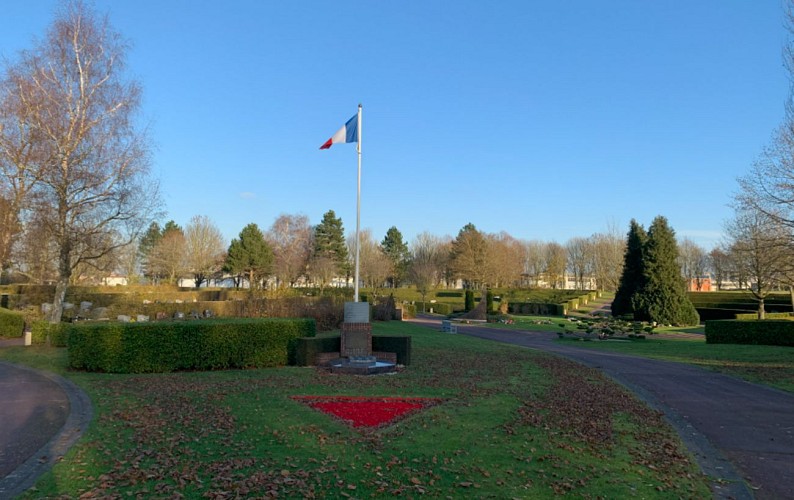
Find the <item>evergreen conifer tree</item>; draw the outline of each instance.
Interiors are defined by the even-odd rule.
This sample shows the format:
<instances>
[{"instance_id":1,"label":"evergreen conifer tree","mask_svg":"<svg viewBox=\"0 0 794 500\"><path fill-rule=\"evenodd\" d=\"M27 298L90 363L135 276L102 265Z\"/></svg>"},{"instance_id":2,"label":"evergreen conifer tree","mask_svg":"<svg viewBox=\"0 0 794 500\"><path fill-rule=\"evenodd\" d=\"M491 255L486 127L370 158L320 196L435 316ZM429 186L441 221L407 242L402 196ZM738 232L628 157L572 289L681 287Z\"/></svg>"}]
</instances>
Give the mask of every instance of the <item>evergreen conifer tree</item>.
<instances>
[{"instance_id":1,"label":"evergreen conifer tree","mask_svg":"<svg viewBox=\"0 0 794 500\"><path fill-rule=\"evenodd\" d=\"M635 319L680 326L697 325L699 321L698 314L686 293L686 285L677 261L678 251L674 232L665 217L657 216L649 227L647 241L644 248L643 267L643 282L632 300Z\"/></svg>"},{"instance_id":2,"label":"evergreen conifer tree","mask_svg":"<svg viewBox=\"0 0 794 500\"><path fill-rule=\"evenodd\" d=\"M254 222L244 227L240 234L238 239L233 239L228 250L224 270L236 275L242 274L246 276L252 289L260 287L262 281L270 271L273 263L273 253L262 232Z\"/></svg>"},{"instance_id":3,"label":"evergreen conifer tree","mask_svg":"<svg viewBox=\"0 0 794 500\"><path fill-rule=\"evenodd\" d=\"M388 278L389 283L392 288L396 288L405 277L409 260L409 251L406 243L404 243L402 233L393 225L387 232L381 244L383 251L388 258L391 264L392 270L391 274Z\"/></svg>"},{"instance_id":4,"label":"evergreen conifer tree","mask_svg":"<svg viewBox=\"0 0 794 500\"><path fill-rule=\"evenodd\" d=\"M643 283L643 252L647 238L647 234L641 225L632 218L627 236L627 243L624 255L624 264L618 287L611 308L613 316L632 315L634 311L632 304L632 298Z\"/></svg>"},{"instance_id":5,"label":"evergreen conifer tree","mask_svg":"<svg viewBox=\"0 0 794 500\"><path fill-rule=\"evenodd\" d=\"M343 225L341 218L337 218L333 209L325 213L321 222L315 227L314 238L314 258L328 258L336 264L338 272L343 273L349 272L348 252L345 241Z\"/></svg>"}]
</instances>

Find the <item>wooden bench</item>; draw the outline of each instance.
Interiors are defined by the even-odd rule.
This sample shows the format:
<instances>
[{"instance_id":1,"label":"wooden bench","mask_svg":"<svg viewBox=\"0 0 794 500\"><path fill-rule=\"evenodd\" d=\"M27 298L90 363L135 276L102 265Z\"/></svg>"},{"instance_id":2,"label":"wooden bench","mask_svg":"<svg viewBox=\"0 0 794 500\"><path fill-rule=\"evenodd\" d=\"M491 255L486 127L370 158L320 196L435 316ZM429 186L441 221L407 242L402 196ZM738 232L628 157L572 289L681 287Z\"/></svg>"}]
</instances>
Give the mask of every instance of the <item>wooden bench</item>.
<instances>
[{"instance_id":1,"label":"wooden bench","mask_svg":"<svg viewBox=\"0 0 794 500\"><path fill-rule=\"evenodd\" d=\"M450 320L442 320L441 325L442 323L442 332L447 333L457 333L457 325L453 324Z\"/></svg>"}]
</instances>

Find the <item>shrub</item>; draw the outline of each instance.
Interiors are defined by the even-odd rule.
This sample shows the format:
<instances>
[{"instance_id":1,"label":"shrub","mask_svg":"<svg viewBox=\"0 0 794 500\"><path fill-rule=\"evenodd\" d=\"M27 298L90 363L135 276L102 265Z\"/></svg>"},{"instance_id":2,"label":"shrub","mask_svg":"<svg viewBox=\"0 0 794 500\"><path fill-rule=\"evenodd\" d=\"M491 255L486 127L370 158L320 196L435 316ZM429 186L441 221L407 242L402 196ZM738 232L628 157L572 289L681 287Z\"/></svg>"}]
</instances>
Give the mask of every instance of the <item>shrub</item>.
<instances>
[{"instance_id":1,"label":"shrub","mask_svg":"<svg viewBox=\"0 0 794 500\"><path fill-rule=\"evenodd\" d=\"M303 337L295 339L294 356L289 359L289 364L299 366L313 366L317 355L321 353L339 352L341 349L341 336L337 335L328 337Z\"/></svg>"},{"instance_id":2,"label":"shrub","mask_svg":"<svg viewBox=\"0 0 794 500\"><path fill-rule=\"evenodd\" d=\"M760 320L748 321L726 320L705 321L705 328L706 342L714 344L746 344L763 345L794 346L794 322L786 320Z\"/></svg>"},{"instance_id":3,"label":"shrub","mask_svg":"<svg viewBox=\"0 0 794 500\"><path fill-rule=\"evenodd\" d=\"M40 320L32 322L31 327L31 342L34 344L46 344L49 338L49 344L56 347L66 347L68 342L69 323L51 323L48 321Z\"/></svg>"},{"instance_id":4,"label":"shrub","mask_svg":"<svg viewBox=\"0 0 794 500\"><path fill-rule=\"evenodd\" d=\"M545 303L515 302L509 304L508 311L512 314L536 315L549 316L560 316L564 315L564 306L559 304Z\"/></svg>"},{"instance_id":5,"label":"shrub","mask_svg":"<svg viewBox=\"0 0 794 500\"><path fill-rule=\"evenodd\" d=\"M765 315L765 319L771 320L772 319L794 319L794 313L789 312L771 313L767 312ZM758 320L758 313L756 312L754 313L740 313L735 315L735 319L740 320Z\"/></svg>"},{"instance_id":6,"label":"shrub","mask_svg":"<svg viewBox=\"0 0 794 500\"><path fill-rule=\"evenodd\" d=\"M453 314L454 310L454 306L452 304L436 302L437 303L425 302L424 305L424 310L429 313L432 307L434 313L438 314L447 315ZM415 303L416 310L421 310L423 304L421 301Z\"/></svg>"},{"instance_id":7,"label":"shrub","mask_svg":"<svg viewBox=\"0 0 794 500\"><path fill-rule=\"evenodd\" d=\"M390 295L389 297L379 300L375 306L374 304L373 314L373 318L378 321L392 321L396 316L396 308L393 295Z\"/></svg>"},{"instance_id":8,"label":"shrub","mask_svg":"<svg viewBox=\"0 0 794 500\"><path fill-rule=\"evenodd\" d=\"M486 293L486 313L490 313L494 311L494 296L492 291L488 290Z\"/></svg>"},{"instance_id":9,"label":"shrub","mask_svg":"<svg viewBox=\"0 0 794 500\"><path fill-rule=\"evenodd\" d=\"M466 313L474 309L475 305L474 296L474 292L471 290L465 290L464 310Z\"/></svg>"},{"instance_id":10,"label":"shrub","mask_svg":"<svg viewBox=\"0 0 794 500\"><path fill-rule=\"evenodd\" d=\"M397 364L408 365L411 363L411 336L372 336L372 351L396 353L397 357Z\"/></svg>"},{"instance_id":11,"label":"shrub","mask_svg":"<svg viewBox=\"0 0 794 500\"><path fill-rule=\"evenodd\" d=\"M414 304L403 303L403 304L399 305L403 312L403 319L414 318L416 317L417 310L417 306Z\"/></svg>"},{"instance_id":12,"label":"shrub","mask_svg":"<svg viewBox=\"0 0 794 500\"><path fill-rule=\"evenodd\" d=\"M738 315L747 313L747 310L737 309L707 308L697 307L696 309L702 321L713 320L724 320L735 319ZM757 317L757 313L751 314L754 318Z\"/></svg>"},{"instance_id":13,"label":"shrub","mask_svg":"<svg viewBox=\"0 0 794 500\"><path fill-rule=\"evenodd\" d=\"M289 349L294 346L294 338L315 336L316 324L312 319L277 319L219 320L145 323L94 323L72 324L68 328L69 366L74 369L119 373L167 372L182 370L201 370L267 367L286 365L289 357Z\"/></svg>"},{"instance_id":14,"label":"shrub","mask_svg":"<svg viewBox=\"0 0 794 500\"><path fill-rule=\"evenodd\" d=\"M25 324L25 318L23 314L6 309L0 308L0 337L20 337L23 335Z\"/></svg>"},{"instance_id":15,"label":"shrub","mask_svg":"<svg viewBox=\"0 0 794 500\"><path fill-rule=\"evenodd\" d=\"M344 318L344 297L287 297L276 299L254 299L242 301L235 301L236 309L234 316L238 317L255 318L267 317L272 318L294 318L299 317L315 319L317 331L329 331L339 328Z\"/></svg>"}]
</instances>

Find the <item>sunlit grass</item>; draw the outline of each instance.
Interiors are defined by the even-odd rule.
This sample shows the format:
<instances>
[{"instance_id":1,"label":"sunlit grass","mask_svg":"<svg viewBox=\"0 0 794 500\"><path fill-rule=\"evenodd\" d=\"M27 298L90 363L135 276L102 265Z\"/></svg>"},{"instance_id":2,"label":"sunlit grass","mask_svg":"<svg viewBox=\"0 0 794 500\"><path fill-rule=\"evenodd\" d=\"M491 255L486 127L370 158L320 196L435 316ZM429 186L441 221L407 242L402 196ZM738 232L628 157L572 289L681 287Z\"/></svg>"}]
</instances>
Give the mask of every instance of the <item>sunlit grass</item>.
<instances>
[{"instance_id":1,"label":"sunlit grass","mask_svg":"<svg viewBox=\"0 0 794 500\"><path fill-rule=\"evenodd\" d=\"M65 374L88 392L96 408L96 418L84 438L27 494L26 498L119 495L123 497L169 497L178 492L189 498L208 496L265 496L272 492L284 497L377 497L430 495L435 497L550 498L563 493L595 497L708 497L708 486L693 464L677 458L672 469L651 468L641 457L653 455L652 442L678 440L661 420L650 425L645 416L616 414L577 402L580 398L563 397L567 409L555 419L554 396L563 388L573 394L608 388L609 399L624 390L592 370L533 351L459 335L452 336L414 325L396 322L374 324L375 334L412 335L413 363L398 374L370 377L336 375L311 368L290 367L262 370L126 375L68 372L64 349L42 348L0 351L0 357ZM291 399L291 395L414 396L443 398L443 403L413 415L392 426L370 430L357 430ZM574 414L587 420L614 421L614 436L597 445L580 440L566 425ZM546 369L547 365L558 369L562 381ZM643 439L644 432L654 432L654 439ZM645 407L637 401L632 408Z\"/></svg>"}]
</instances>

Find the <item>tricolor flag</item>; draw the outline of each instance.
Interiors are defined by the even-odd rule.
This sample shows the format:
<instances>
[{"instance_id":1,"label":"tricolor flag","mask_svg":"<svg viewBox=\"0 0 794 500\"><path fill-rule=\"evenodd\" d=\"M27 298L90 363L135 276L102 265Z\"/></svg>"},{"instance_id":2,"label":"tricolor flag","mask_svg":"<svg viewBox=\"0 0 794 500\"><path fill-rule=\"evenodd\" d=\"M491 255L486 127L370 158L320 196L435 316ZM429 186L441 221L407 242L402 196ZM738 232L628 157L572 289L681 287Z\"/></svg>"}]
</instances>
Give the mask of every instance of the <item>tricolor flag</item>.
<instances>
[{"instance_id":1,"label":"tricolor flag","mask_svg":"<svg viewBox=\"0 0 794 500\"><path fill-rule=\"evenodd\" d=\"M329 149L332 144L358 142L358 115L354 115L351 119L346 122L337 132L320 147L320 149Z\"/></svg>"}]
</instances>

